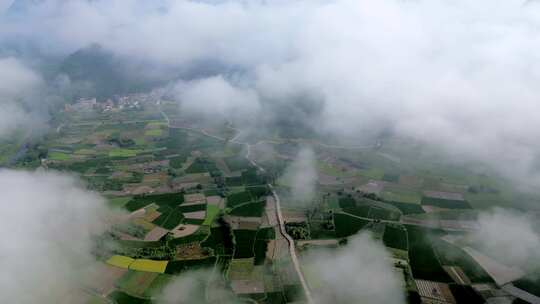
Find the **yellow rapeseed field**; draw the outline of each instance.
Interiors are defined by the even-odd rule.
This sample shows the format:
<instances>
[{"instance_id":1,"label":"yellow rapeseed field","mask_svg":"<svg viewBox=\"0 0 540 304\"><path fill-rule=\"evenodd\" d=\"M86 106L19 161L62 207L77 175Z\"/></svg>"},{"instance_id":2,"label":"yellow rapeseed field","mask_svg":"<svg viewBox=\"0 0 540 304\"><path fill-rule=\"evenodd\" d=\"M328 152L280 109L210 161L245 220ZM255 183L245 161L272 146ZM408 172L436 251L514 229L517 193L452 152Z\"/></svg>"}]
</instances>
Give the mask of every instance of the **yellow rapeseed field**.
<instances>
[{"instance_id":1,"label":"yellow rapeseed field","mask_svg":"<svg viewBox=\"0 0 540 304\"><path fill-rule=\"evenodd\" d=\"M115 255L113 256L107 260L107 264L122 268L129 268L129 267L135 260L132 258L125 256L117 255Z\"/></svg>"},{"instance_id":2,"label":"yellow rapeseed field","mask_svg":"<svg viewBox=\"0 0 540 304\"><path fill-rule=\"evenodd\" d=\"M137 259L132 263L130 264L129 269L148 272L164 273L167 265L169 261L158 261L146 259Z\"/></svg>"}]
</instances>

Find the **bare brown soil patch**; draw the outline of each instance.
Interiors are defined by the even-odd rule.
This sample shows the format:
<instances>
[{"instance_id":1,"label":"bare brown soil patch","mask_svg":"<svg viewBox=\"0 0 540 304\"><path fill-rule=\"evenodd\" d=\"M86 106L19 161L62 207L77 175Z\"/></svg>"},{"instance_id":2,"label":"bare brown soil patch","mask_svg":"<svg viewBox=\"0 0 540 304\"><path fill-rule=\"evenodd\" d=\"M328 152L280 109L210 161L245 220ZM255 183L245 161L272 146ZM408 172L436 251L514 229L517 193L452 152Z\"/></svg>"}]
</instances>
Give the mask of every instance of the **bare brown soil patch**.
<instances>
[{"instance_id":1,"label":"bare brown soil patch","mask_svg":"<svg viewBox=\"0 0 540 304\"><path fill-rule=\"evenodd\" d=\"M180 224L172 230L171 231L171 232L175 238L184 237L192 234L198 230L199 226L199 225L184 224Z\"/></svg>"},{"instance_id":2,"label":"bare brown soil patch","mask_svg":"<svg viewBox=\"0 0 540 304\"><path fill-rule=\"evenodd\" d=\"M192 259L198 259L203 258L208 256L208 254L200 245L200 243L190 243L188 244L184 244L177 247L176 254L175 258L179 260Z\"/></svg>"},{"instance_id":3,"label":"bare brown soil patch","mask_svg":"<svg viewBox=\"0 0 540 304\"><path fill-rule=\"evenodd\" d=\"M165 229L161 227L155 226L151 231L147 233L144 239L146 241L156 241L160 239L169 232Z\"/></svg>"},{"instance_id":4,"label":"bare brown soil patch","mask_svg":"<svg viewBox=\"0 0 540 304\"><path fill-rule=\"evenodd\" d=\"M204 202L206 197L205 196L203 193L196 193L192 194L185 194L184 196L184 200L186 203L203 202Z\"/></svg>"}]
</instances>

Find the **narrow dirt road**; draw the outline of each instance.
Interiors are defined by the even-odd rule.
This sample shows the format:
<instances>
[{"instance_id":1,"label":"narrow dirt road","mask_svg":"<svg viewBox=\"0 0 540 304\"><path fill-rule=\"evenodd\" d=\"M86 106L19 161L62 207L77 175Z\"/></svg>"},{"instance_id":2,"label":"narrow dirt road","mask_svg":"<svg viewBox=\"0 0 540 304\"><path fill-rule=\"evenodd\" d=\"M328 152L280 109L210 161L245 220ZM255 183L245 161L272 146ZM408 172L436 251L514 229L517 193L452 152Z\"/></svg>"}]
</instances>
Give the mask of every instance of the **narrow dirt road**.
<instances>
[{"instance_id":1,"label":"narrow dirt road","mask_svg":"<svg viewBox=\"0 0 540 304\"><path fill-rule=\"evenodd\" d=\"M296 254L294 239L286 232L285 225L281 209L280 199L274 188L271 184L268 184L274 198L276 205L276 213L278 220L280 233L287 239L291 259L305 294L308 304L313 304L314 302L312 296L304 276L301 270L297 255ZM267 171L251 158L251 144L244 142L238 141L236 137L228 141L230 142L245 146L246 150L245 158L255 167L262 172ZM169 117L160 108L160 112L166 121L169 127L186 129L197 132L202 134L222 141L228 140L208 133L204 130L200 130L192 128L171 126Z\"/></svg>"}]
</instances>

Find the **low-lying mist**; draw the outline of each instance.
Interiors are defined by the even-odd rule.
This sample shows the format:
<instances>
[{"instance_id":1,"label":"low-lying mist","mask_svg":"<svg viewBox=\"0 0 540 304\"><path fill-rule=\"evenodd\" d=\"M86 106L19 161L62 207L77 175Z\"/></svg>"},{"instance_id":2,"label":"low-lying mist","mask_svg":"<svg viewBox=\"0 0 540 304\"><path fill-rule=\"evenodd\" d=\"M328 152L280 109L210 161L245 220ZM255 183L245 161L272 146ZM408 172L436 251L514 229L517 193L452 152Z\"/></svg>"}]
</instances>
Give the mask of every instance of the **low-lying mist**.
<instances>
[{"instance_id":1,"label":"low-lying mist","mask_svg":"<svg viewBox=\"0 0 540 304\"><path fill-rule=\"evenodd\" d=\"M491 209L493 210L481 212L478 219L478 229L472 235L472 243L483 252L508 266L518 267L527 272L534 270L540 271L540 232L534 227L538 227L538 219L531 216L525 213L514 210L498 208Z\"/></svg>"},{"instance_id":2,"label":"low-lying mist","mask_svg":"<svg viewBox=\"0 0 540 304\"><path fill-rule=\"evenodd\" d=\"M35 101L39 99L39 92L42 88L44 83L40 76L34 71L15 58L11 57L0 58L0 139L7 137L17 131L35 129L39 129L45 122L42 111L42 106Z\"/></svg>"},{"instance_id":3,"label":"low-lying mist","mask_svg":"<svg viewBox=\"0 0 540 304\"><path fill-rule=\"evenodd\" d=\"M318 177L316 162L316 157L314 151L308 147L302 147L298 152L294 160L289 164L281 178L285 185L290 188L287 199L290 200L293 205L306 207L311 205L316 196L316 185Z\"/></svg>"},{"instance_id":4,"label":"low-lying mist","mask_svg":"<svg viewBox=\"0 0 540 304\"><path fill-rule=\"evenodd\" d=\"M403 287L402 276L393 267L389 254L380 241L375 241L369 232L363 232L349 238L347 245L336 249L314 249L302 258L310 270L317 275L312 278L318 284L312 289L316 303L362 303L385 304L406 304Z\"/></svg>"}]
</instances>

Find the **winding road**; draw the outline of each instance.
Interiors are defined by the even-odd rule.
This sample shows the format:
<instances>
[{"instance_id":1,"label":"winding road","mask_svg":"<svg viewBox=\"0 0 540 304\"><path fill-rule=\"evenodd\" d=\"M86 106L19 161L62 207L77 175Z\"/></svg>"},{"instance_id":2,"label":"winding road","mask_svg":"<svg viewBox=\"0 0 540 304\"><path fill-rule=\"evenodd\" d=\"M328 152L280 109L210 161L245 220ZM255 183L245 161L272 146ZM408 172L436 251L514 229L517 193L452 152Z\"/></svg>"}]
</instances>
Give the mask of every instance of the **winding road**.
<instances>
[{"instance_id":1,"label":"winding road","mask_svg":"<svg viewBox=\"0 0 540 304\"><path fill-rule=\"evenodd\" d=\"M293 238L286 232L285 225L281 209L280 199L272 184L267 184L272 193L276 204L276 213L278 220L280 233L287 241L292 263L298 276L304 292L308 304L312 304L314 303L312 295L304 276L301 270L295 248L295 244ZM244 157L255 167L262 172L267 171L251 158L251 147L252 145L246 142L238 141L236 136L231 140L207 133L206 131L193 128L176 126L171 126L169 117L160 108L160 112L166 121L169 128L175 128L184 129L197 132L210 137L223 141L228 141L236 144L243 145L246 149L246 153Z\"/></svg>"}]
</instances>

